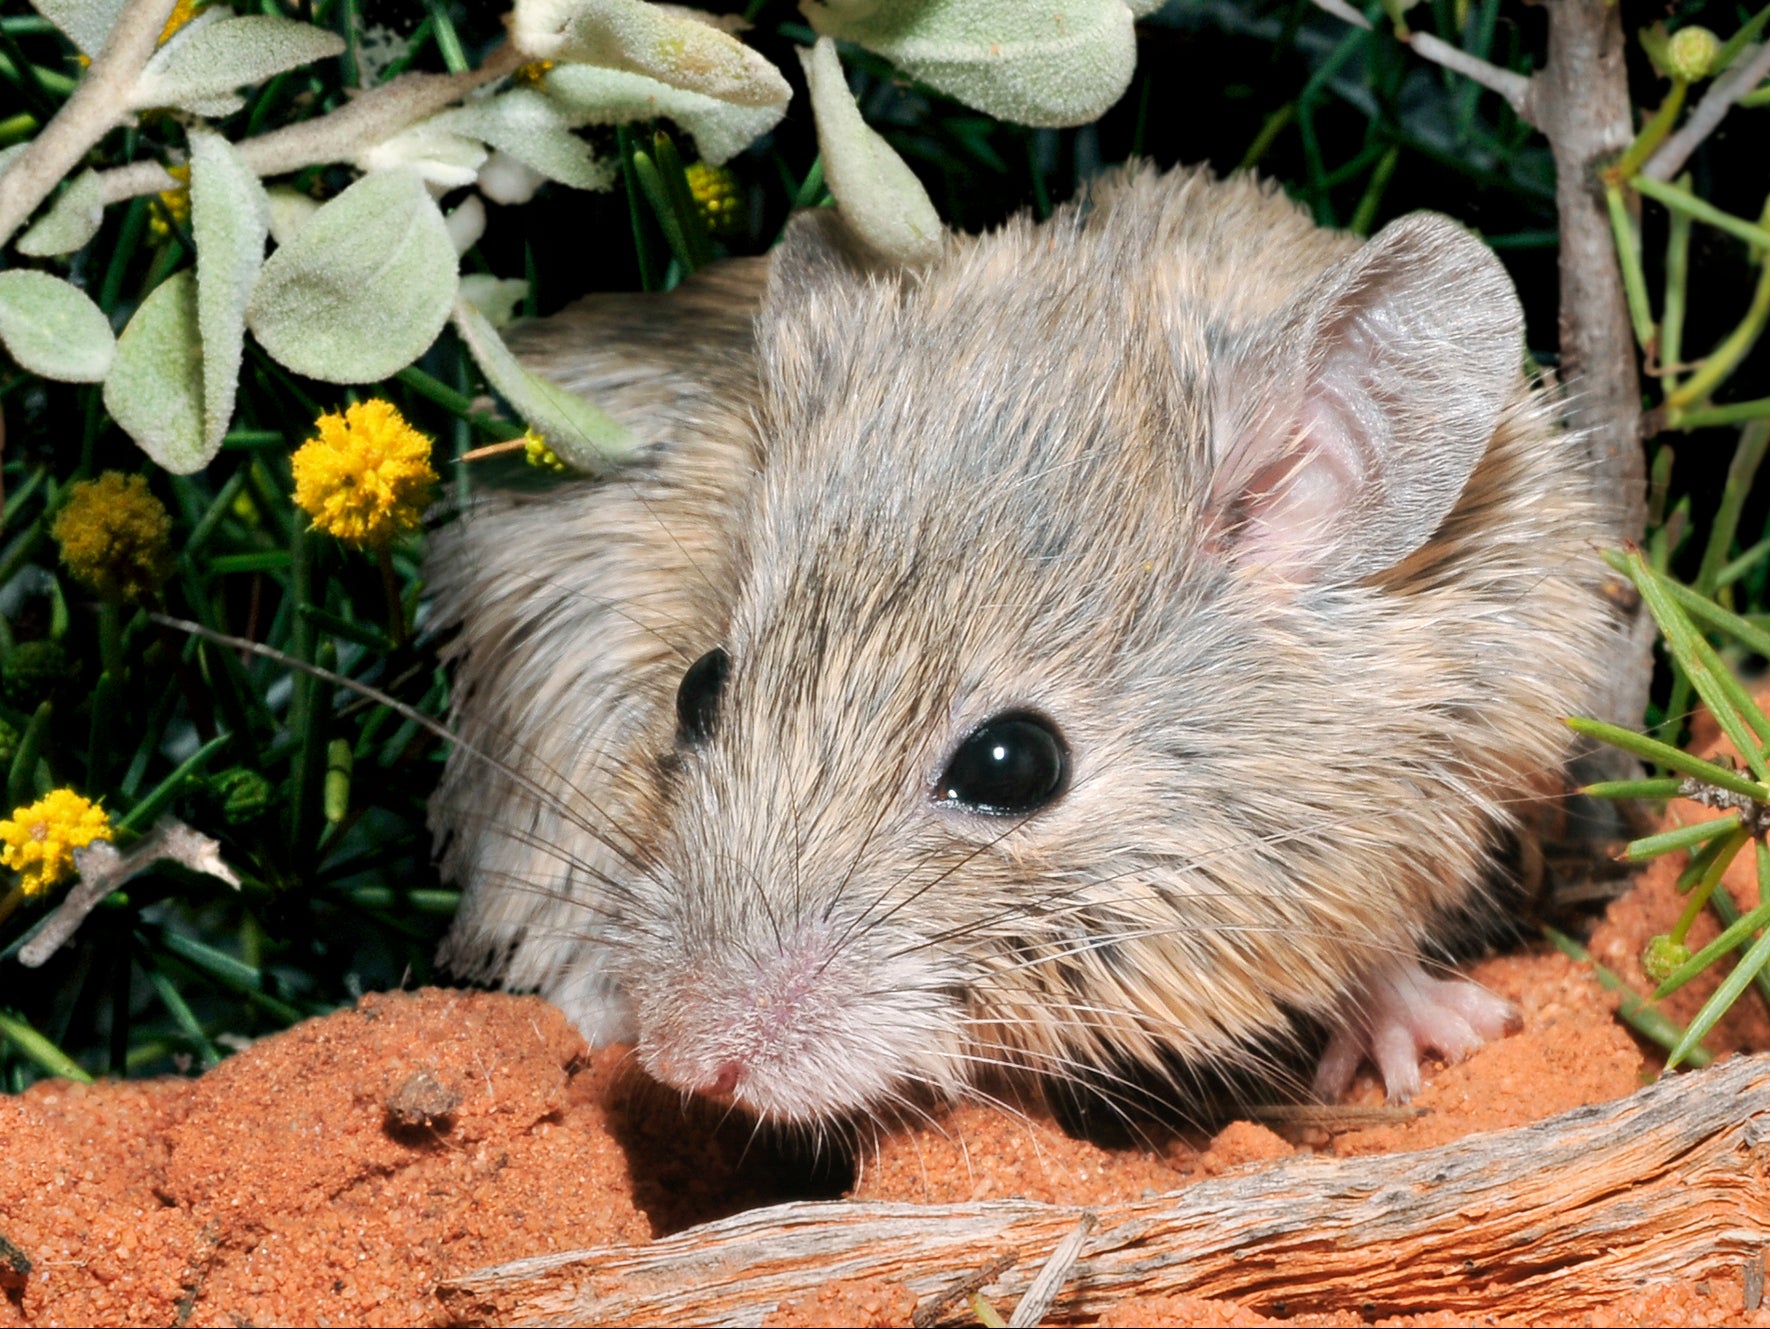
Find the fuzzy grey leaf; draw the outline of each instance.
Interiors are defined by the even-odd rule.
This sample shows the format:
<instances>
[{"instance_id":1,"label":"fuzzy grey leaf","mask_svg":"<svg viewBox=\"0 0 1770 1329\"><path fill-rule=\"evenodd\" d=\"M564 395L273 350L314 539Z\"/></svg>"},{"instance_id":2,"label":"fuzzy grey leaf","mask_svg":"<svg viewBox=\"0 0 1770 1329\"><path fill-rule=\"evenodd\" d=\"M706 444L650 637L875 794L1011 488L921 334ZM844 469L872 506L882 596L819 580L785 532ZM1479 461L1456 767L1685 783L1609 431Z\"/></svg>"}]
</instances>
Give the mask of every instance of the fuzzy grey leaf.
<instances>
[{"instance_id":1,"label":"fuzzy grey leaf","mask_svg":"<svg viewBox=\"0 0 1770 1329\"><path fill-rule=\"evenodd\" d=\"M922 81L1000 119L1041 126L1079 125L1096 119L1125 93L1135 65L1134 16L1124 0L1060 0L1034 5L1018 0L971 0L967 3L930 3L926 0L882 0L875 4L806 2L802 7L813 28L822 36L851 40L886 57Z\"/></svg>"},{"instance_id":2,"label":"fuzzy grey leaf","mask_svg":"<svg viewBox=\"0 0 1770 1329\"><path fill-rule=\"evenodd\" d=\"M173 106L208 114L213 107L239 102L232 90L264 80L280 72L341 53L345 44L337 35L309 24L268 15L233 16L224 10L219 17L206 23L202 14L160 47L137 83L131 103L138 108Z\"/></svg>"},{"instance_id":3,"label":"fuzzy grey leaf","mask_svg":"<svg viewBox=\"0 0 1770 1329\"><path fill-rule=\"evenodd\" d=\"M204 442L202 357L195 272L185 269L165 281L147 297L119 338L115 360L104 386L104 404L112 416L155 462L176 474L190 474L202 468L213 454Z\"/></svg>"},{"instance_id":4,"label":"fuzzy grey leaf","mask_svg":"<svg viewBox=\"0 0 1770 1329\"><path fill-rule=\"evenodd\" d=\"M919 181L890 145L866 124L849 90L832 40L825 37L810 51L799 52L809 84L826 178L846 223L873 251L893 263L911 266L928 261L939 252L943 230L938 215Z\"/></svg>"},{"instance_id":5,"label":"fuzzy grey leaf","mask_svg":"<svg viewBox=\"0 0 1770 1329\"><path fill-rule=\"evenodd\" d=\"M88 296L72 284L50 274L26 269L0 272L0 341L20 366L33 373L58 381L97 382L106 377L116 345L108 320Z\"/></svg>"},{"instance_id":6,"label":"fuzzy grey leaf","mask_svg":"<svg viewBox=\"0 0 1770 1329\"><path fill-rule=\"evenodd\" d=\"M369 174L316 212L288 245L278 249L265 264L245 312L249 328L275 359L300 373L334 383L362 383L384 378L411 363L429 347L446 322L458 283L457 258L444 219L414 170L407 168Z\"/></svg>"},{"instance_id":7,"label":"fuzzy grey leaf","mask_svg":"<svg viewBox=\"0 0 1770 1329\"><path fill-rule=\"evenodd\" d=\"M209 132L191 133L191 218L197 249L199 327L203 346L204 441L211 454L219 447L231 419L243 348L245 306L264 259L269 209L262 185L225 139Z\"/></svg>"},{"instance_id":8,"label":"fuzzy grey leaf","mask_svg":"<svg viewBox=\"0 0 1770 1329\"><path fill-rule=\"evenodd\" d=\"M633 440L629 432L590 402L524 369L480 310L466 300L458 300L454 315L458 331L492 386L504 396L529 425L541 433L555 453L574 469L590 473L604 471L632 450Z\"/></svg>"}]
</instances>

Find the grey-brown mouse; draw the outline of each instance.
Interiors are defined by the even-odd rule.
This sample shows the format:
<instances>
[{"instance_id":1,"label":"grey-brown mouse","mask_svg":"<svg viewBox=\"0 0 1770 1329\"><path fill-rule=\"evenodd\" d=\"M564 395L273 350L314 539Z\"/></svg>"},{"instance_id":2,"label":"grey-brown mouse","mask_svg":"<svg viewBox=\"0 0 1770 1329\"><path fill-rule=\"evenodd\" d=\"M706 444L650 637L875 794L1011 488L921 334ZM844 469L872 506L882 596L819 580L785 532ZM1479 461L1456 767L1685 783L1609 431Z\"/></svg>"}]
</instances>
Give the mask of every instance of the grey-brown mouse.
<instances>
[{"instance_id":1,"label":"grey-brown mouse","mask_svg":"<svg viewBox=\"0 0 1770 1329\"><path fill-rule=\"evenodd\" d=\"M957 1094L995 1066L1065 1077L1091 1067L1240 1065L1300 1016L1329 1031L1316 1088L1336 1094L1368 1056L1397 1100L1416 1088L1424 1051L1459 1057L1506 1025L1506 1004L1466 981L1428 976L1419 957L1442 919L1480 892L1493 846L1520 806L1552 785L1614 629L1605 601L1593 483L1547 392L1526 382L1521 308L1502 266L1476 238L1442 216L1403 217L1368 241L1318 228L1277 191L1249 179L1141 170L1115 177L1046 222L945 239L941 257L913 273L872 267L829 210L799 217L770 257L714 266L669 296L593 299L517 338L529 363L617 415L643 445L615 474L530 497L487 495L440 540L430 568L438 622L455 622L456 752L432 808L446 871L468 888L445 953L457 968L544 993L597 1042L630 1039L658 1079L787 1121L829 1121L927 1094Z\"/></svg>"}]
</instances>

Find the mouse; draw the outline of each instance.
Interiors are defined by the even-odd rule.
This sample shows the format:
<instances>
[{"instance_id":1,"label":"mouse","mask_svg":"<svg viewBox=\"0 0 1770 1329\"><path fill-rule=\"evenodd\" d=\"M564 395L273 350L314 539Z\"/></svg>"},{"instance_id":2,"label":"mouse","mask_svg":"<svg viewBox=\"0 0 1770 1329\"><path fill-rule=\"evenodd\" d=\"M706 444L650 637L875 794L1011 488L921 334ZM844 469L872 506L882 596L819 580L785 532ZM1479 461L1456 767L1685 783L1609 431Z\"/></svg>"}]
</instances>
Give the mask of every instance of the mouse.
<instances>
[{"instance_id":1,"label":"mouse","mask_svg":"<svg viewBox=\"0 0 1770 1329\"><path fill-rule=\"evenodd\" d=\"M484 489L434 541L426 575L453 676L454 750L430 808L442 869L465 893L442 957L456 973L544 994L595 1044L628 1040L653 1078L780 1123L827 1124L968 1093L999 1072L1065 1081L1101 1068L1143 1068L1183 1095L1190 1069L1251 1067L1300 1028L1320 1030L1313 1092L1332 1099L1369 1064L1394 1102L1418 1091L1422 1057L1460 1058L1513 1023L1506 1001L1426 960L1448 921L1483 896L1496 844L1561 781L1569 733L1615 643L1595 482L1548 386L1528 373L1522 309L1506 270L1479 238L1443 215L1405 215L1366 239L1321 227L1272 183L1134 165L1039 222L1023 215L983 235L946 234L936 256L911 270L881 262L830 207L798 214L770 254L712 264L666 295L596 295L511 335L527 366L606 410L632 432L634 451L605 474L531 493Z\"/></svg>"}]
</instances>

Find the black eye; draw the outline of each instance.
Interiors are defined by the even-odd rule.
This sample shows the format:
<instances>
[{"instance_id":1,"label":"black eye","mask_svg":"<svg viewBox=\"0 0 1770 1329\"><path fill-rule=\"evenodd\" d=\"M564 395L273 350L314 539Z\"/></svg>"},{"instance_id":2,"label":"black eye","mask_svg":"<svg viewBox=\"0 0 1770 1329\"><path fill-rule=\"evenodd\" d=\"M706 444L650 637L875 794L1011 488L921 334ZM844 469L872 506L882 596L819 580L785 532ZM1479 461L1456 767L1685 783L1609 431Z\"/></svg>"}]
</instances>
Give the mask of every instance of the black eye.
<instances>
[{"instance_id":1,"label":"black eye","mask_svg":"<svg viewBox=\"0 0 1770 1329\"><path fill-rule=\"evenodd\" d=\"M716 718L719 696L728 671L729 657L722 648L715 648L698 659L686 670L678 689L676 703L680 738L692 744L699 744L711 736Z\"/></svg>"},{"instance_id":2,"label":"black eye","mask_svg":"<svg viewBox=\"0 0 1770 1329\"><path fill-rule=\"evenodd\" d=\"M1067 776L1067 752L1052 723L1034 714L1012 713L992 718L969 735L952 757L935 790L937 800L991 815L1019 815L1029 813L1049 803L1062 792Z\"/></svg>"}]
</instances>

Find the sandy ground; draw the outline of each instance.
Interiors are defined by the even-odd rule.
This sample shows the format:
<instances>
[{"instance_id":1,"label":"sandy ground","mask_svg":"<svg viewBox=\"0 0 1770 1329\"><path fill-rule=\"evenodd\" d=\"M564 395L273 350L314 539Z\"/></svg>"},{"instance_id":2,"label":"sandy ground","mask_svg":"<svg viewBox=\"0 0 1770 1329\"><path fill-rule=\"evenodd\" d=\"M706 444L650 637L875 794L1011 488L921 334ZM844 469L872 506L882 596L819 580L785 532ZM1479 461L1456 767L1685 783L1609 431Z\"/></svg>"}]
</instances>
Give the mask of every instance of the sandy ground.
<instances>
[{"instance_id":1,"label":"sandy ground","mask_svg":"<svg viewBox=\"0 0 1770 1329\"><path fill-rule=\"evenodd\" d=\"M962 1106L919 1128L882 1131L862 1142L855 1171L825 1166L822 1176L756 1140L747 1124L643 1081L623 1048L590 1052L558 1012L534 998L438 990L380 995L257 1044L199 1079L80 1086L52 1081L0 1102L0 1233L30 1268L0 1250L0 1324L426 1324L443 1322L436 1280L520 1256L647 1239L758 1204L815 1195L939 1202L1018 1196L1076 1204L1128 1199L1301 1149L1343 1155L1418 1149L1630 1094L1657 1068L1612 1016L1613 1001L1582 968L1553 953L1489 959L1472 975L1520 1006L1524 1029L1452 1067L1428 1062L1419 1120L1339 1133L1237 1122L1210 1138L1162 1138L1117 1151L1073 1140L1039 1117ZM1636 956L1678 914L1674 863L1662 863L1611 909L1590 950L1646 991ZM1770 1325L1770 1310L1745 1311L1742 1282L1712 1280L1654 1288L1591 1323ZM772 1324L907 1324L914 1300L898 1286L835 1285L776 1311ZM1101 1324L1267 1324L1244 1306L1181 1298L1126 1302ZM1750 999L1707 1041L1717 1049L1770 1050L1762 1003ZM1700 984L1668 1004L1684 1020L1713 986ZM1295 1316L1288 1324L1362 1324L1356 1317ZM1363 1079L1351 1101L1379 1103L1379 1088ZM1756 903L1753 883L1730 883L1742 908Z\"/></svg>"}]
</instances>

